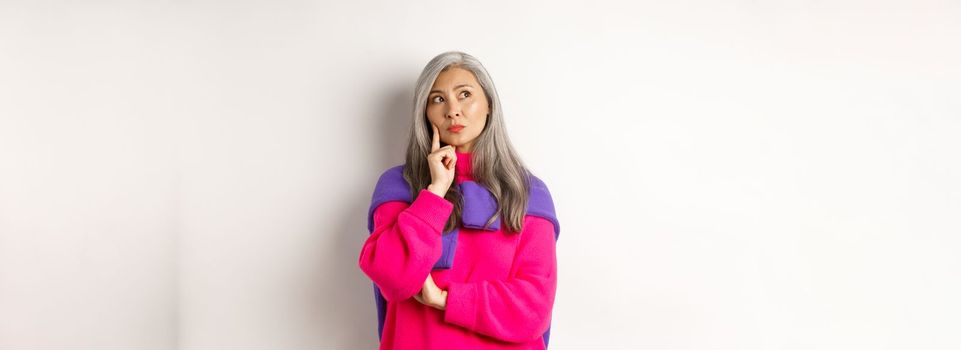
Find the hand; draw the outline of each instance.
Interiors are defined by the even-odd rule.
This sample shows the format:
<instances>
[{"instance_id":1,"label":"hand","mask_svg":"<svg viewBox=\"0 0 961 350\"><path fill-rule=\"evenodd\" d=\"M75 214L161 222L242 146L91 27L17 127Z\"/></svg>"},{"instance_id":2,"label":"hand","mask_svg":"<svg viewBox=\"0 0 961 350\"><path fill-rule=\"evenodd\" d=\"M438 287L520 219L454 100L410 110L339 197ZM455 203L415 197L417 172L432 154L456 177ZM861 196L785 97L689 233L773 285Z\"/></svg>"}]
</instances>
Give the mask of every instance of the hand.
<instances>
[{"instance_id":1,"label":"hand","mask_svg":"<svg viewBox=\"0 0 961 350\"><path fill-rule=\"evenodd\" d=\"M448 292L439 288L434 282L431 275L429 273L428 276L421 291L413 296L417 301L425 305L441 310L446 310L446 301Z\"/></svg>"},{"instance_id":2,"label":"hand","mask_svg":"<svg viewBox=\"0 0 961 350\"><path fill-rule=\"evenodd\" d=\"M457 160L454 145L448 145L444 147L440 147L439 128L431 122L433 132L432 141L431 153L427 155L427 158L432 180L427 189L441 197L445 196L454 179L455 166Z\"/></svg>"}]
</instances>

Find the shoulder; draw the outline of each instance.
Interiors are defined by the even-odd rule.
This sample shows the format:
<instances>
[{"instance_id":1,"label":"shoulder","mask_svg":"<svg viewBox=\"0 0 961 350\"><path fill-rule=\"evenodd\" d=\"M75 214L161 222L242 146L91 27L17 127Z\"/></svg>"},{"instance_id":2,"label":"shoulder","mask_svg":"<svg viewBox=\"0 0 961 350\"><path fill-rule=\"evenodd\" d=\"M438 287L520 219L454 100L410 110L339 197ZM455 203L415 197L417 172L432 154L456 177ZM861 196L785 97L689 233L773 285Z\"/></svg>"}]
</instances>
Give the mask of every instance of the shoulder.
<instances>
[{"instance_id":1,"label":"shoulder","mask_svg":"<svg viewBox=\"0 0 961 350\"><path fill-rule=\"evenodd\" d=\"M545 182L538 177L530 173L529 178L530 187L529 190L529 200L528 209L534 209L535 212L541 211L553 214L554 212L554 201L552 195Z\"/></svg>"},{"instance_id":2,"label":"shoulder","mask_svg":"<svg viewBox=\"0 0 961 350\"><path fill-rule=\"evenodd\" d=\"M530 184L530 188L527 211L527 216L532 218L526 218L537 221L541 221L545 224L553 225L552 229L556 240L559 236L560 228L555 209L553 198L545 182L533 174L529 174Z\"/></svg>"},{"instance_id":3,"label":"shoulder","mask_svg":"<svg viewBox=\"0 0 961 350\"><path fill-rule=\"evenodd\" d=\"M376 185L374 185L374 191L371 195L371 209L385 202L392 201L401 201L410 202L412 198L410 196L410 186L404 178L404 164L388 168L381 173Z\"/></svg>"},{"instance_id":4,"label":"shoulder","mask_svg":"<svg viewBox=\"0 0 961 350\"><path fill-rule=\"evenodd\" d=\"M404 165L399 165L393 166L381 172L374 189L374 198L385 191L396 192L400 189L407 191L408 184L403 175Z\"/></svg>"},{"instance_id":5,"label":"shoulder","mask_svg":"<svg viewBox=\"0 0 961 350\"><path fill-rule=\"evenodd\" d=\"M392 181L398 177L403 179L404 164L399 164L401 165L396 165L388 168L382 171L378 179L378 183L385 181Z\"/></svg>"},{"instance_id":6,"label":"shoulder","mask_svg":"<svg viewBox=\"0 0 961 350\"><path fill-rule=\"evenodd\" d=\"M403 176L404 165L402 164L385 169L379 177L371 195L371 200L368 212L368 227L371 231L374 226L374 214L376 209L387 202L399 201L408 203L412 202L410 188Z\"/></svg>"},{"instance_id":7,"label":"shoulder","mask_svg":"<svg viewBox=\"0 0 961 350\"><path fill-rule=\"evenodd\" d=\"M542 179L537 176L533 174L529 174L530 187L531 192L540 192L549 196L550 193L546 184Z\"/></svg>"}]
</instances>

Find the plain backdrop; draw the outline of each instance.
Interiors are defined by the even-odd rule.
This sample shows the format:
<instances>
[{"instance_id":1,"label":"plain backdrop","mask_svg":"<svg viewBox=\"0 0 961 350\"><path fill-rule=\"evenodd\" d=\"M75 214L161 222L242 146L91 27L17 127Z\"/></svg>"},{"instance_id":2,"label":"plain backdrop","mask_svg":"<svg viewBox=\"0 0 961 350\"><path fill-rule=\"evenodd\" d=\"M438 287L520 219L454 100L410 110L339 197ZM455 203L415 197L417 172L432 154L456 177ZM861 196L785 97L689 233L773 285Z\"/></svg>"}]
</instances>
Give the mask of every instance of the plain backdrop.
<instances>
[{"instance_id":1,"label":"plain backdrop","mask_svg":"<svg viewBox=\"0 0 961 350\"><path fill-rule=\"evenodd\" d=\"M553 318L551 349L961 349L961 140L961 3L954 1L369 1L175 1L0 1L0 349L193 350L236 349L375 349L378 343L371 283L357 266L372 188L382 170L403 162L414 80L430 58L446 50L462 50L478 57L491 73L503 102L508 131L524 160L552 191L562 229L558 244L559 284Z\"/></svg>"}]
</instances>

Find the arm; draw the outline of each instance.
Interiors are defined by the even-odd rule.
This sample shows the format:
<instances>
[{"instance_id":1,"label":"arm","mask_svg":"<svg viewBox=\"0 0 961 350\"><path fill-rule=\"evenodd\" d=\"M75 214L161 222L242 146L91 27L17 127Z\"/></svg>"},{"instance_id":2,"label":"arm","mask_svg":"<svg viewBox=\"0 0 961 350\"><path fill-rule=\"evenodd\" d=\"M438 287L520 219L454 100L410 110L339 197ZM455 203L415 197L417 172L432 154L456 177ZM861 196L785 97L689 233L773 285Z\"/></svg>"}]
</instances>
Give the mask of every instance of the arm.
<instances>
[{"instance_id":1,"label":"arm","mask_svg":"<svg viewBox=\"0 0 961 350\"><path fill-rule=\"evenodd\" d=\"M449 284L444 321L502 340L512 342L528 342L541 336L548 329L556 290L556 246L552 222L539 217L529 216L516 252L510 275L506 280L490 280L462 283L453 282Z\"/></svg>"},{"instance_id":2,"label":"arm","mask_svg":"<svg viewBox=\"0 0 961 350\"><path fill-rule=\"evenodd\" d=\"M405 300L417 293L423 285L434 264L442 253L442 231L453 209L453 204L424 188L410 205L401 201L393 201L382 204L376 208L373 215L374 229L362 248L359 258L359 267L379 287L386 301Z\"/></svg>"}]
</instances>

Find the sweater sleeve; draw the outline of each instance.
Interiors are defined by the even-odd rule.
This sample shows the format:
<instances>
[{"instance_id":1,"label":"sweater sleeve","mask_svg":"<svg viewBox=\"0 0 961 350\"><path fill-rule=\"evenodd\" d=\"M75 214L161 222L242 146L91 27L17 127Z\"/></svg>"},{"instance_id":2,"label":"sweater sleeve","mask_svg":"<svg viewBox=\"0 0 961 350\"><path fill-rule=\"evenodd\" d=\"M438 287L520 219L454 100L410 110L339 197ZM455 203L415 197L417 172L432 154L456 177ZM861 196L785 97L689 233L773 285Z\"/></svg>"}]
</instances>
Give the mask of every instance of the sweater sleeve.
<instances>
[{"instance_id":1,"label":"sweater sleeve","mask_svg":"<svg viewBox=\"0 0 961 350\"><path fill-rule=\"evenodd\" d=\"M448 288L448 298L444 317L445 321L503 341L522 343L527 342L542 336L549 326L556 288L556 248L553 226L551 222L539 217L528 216L529 219L523 231L509 276L506 280L487 280L476 282L451 282Z\"/></svg>"},{"instance_id":2,"label":"sweater sleeve","mask_svg":"<svg viewBox=\"0 0 961 350\"><path fill-rule=\"evenodd\" d=\"M453 209L453 203L423 188L411 204L401 201L391 201L379 205L373 213L374 229L362 247L359 258L359 267L379 287L386 301L396 301L408 299L419 291L435 263L442 254L442 231Z\"/></svg>"}]
</instances>

